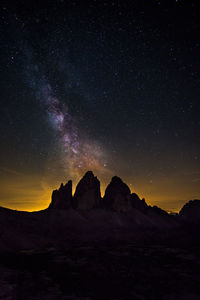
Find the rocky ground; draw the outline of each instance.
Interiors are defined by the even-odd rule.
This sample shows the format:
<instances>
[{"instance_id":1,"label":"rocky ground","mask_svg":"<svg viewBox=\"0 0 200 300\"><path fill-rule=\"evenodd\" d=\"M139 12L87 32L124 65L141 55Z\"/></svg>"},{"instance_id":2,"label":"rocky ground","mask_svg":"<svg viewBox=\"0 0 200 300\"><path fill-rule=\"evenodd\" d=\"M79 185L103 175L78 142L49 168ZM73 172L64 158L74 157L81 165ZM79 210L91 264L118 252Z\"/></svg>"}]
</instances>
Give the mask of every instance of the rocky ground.
<instances>
[{"instance_id":1,"label":"rocky ground","mask_svg":"<svg viewBox=\"0 0 200 300\"><path fill-rule=\"evenodd\" d=\"M57 300L62 299L151 299L167 300L184 299L193 300L200 299L200 264L199 247L183 249L184 248L167 247L163 245L145 245L123 244L114 244L112 245L84 245L71 248L61 249L26 250L13 253L1 253L0 258L0 299L8 300L15 299L53 299Z\"/></svg>"}]
</instances>

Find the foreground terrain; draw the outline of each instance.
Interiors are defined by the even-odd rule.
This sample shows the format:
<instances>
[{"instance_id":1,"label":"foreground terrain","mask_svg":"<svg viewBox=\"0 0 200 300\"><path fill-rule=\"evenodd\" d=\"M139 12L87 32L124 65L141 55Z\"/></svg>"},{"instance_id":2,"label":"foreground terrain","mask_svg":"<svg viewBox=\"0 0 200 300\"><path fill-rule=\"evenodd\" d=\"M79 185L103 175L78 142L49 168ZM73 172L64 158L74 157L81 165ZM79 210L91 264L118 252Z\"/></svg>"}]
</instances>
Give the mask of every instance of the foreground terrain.
<instances>
[{"instance_id":1,"label":"foreground terrain","mask_svg":"<svg viewBox=\"0 0 200 300\"><path fill-rule=\"evenodd\" d=\"M200 299L200 265L199 248L190 248L184 249L171 247L167 247L163 245L152 245L114 244L112 245L92 246L84 245L71 248L61 249L26 250L13 253L1 253L0 260L0 299L56 299L132 299Z\"/></svg>"}]
</instances>

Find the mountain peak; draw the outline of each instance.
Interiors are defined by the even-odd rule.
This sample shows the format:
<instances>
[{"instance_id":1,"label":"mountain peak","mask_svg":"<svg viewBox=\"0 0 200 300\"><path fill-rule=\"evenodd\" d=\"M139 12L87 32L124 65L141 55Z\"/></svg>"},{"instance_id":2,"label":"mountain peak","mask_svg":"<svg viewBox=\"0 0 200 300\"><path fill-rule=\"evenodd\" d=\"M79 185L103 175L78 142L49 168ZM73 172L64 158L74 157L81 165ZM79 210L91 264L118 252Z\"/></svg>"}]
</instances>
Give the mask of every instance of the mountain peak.
<instances>
[{"instance_id":1,"label":"mountain peak","mask_svg":"<svg viewBox=\"0 0 200 300\"><path fill-rule=\"evenodd\" d=\"M88 170L90 171L87 171L83 177L83 178L87 177L85 178L90 178L95 177L92 171Z\"/></svg>"},{"instance_id":2,"label":"mountain peak","mask_svg":"<svg viewBox=\"0 0 200 300\"><path fill-rule=\"evenodd\" d=\"M115 176L113 177L112 177L111 181L107 187L105 191L105 194L103 199L103 203L106 209L109 209L119 211L125 211L129 209L130 207L129 197L131 192L130 191L129 187L124 183L120 177L116 176Z\"/></svg>"},{"instance_id":3,"label":"mountain peak","mask_svg":"<svg viewBox=\"0 0 200 300\"><path fill-rule=\"evenodd\" d=\"M73 206L74 208L85 209L90 209L99 206L101 198L100 189L100 182L97 177L95 177L92 171L88 171L79 182L77 185L73 199Z\"/></svg>"},{"instance_id":4,"label":"mountain peak","mask_svg":"<svg viewBox=\"0 0 200 300\"><path fill-rule=\"evenodd\" d=\"M72 182L70 179L65 185L65 187L62 182L58 190L54 190L52 194L52 200L49 206L49 208L63 209L67 209L71 207L72 203Z\"/></svg>"}]
</instances>

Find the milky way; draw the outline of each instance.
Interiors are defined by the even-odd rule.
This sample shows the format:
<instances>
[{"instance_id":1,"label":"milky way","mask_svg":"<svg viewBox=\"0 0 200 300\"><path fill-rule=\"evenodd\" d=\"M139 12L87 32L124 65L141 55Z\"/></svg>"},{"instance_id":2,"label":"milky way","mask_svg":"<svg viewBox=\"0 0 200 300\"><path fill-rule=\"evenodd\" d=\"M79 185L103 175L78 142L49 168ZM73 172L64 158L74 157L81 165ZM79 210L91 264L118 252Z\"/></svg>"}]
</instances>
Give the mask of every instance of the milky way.
<instances>
[{"instance_id":1,"label":"milky way","mask_svg":"<svg viewBox=\"0 0 200 300\"><path fill-rule=\"evenodd\" d=\"M54 96L53 91L50 85L46 84L42 90L42 100L45 106L48 119L53 130L57 133L57 137L56 141L58 150L60 150L60 154L62 162L62 165L68 176L76 180L82 176L84 172L88 170L92 170L98 174L109 172L107 167L105 151L104 152L102 148L96 141L92 141L88 139L86 133L84 133L77 127L75 119L72 117L66 104L60 102L58 98Z\"/></svg>"},{"instance_id":2,"label":"milky way","mask_svg":"<svg viewBox=\"0 0 200 300\"><path fill-rule=\"evenodd\" d=\"M69 179L73 179L73 188L87 170L92 170L101 181L102 193L113 175L120 176L130 187L135 192L146 199L148 203L169 210L178 211L187 200L200 198L199 178L200 128L200 62L199 58L200 48L199 38L200 16L197 1L145 1L131 1L129 6L123 1L91 1L87 2L54 0L48 3L24 1L23 5L7 1L0 7L1 34L0 61L2 77L0 82L1 102L0 134L1 138L0 159L0 198L8 207L33 210L46 207L49 202L51 191ZM11 195L11 186L15 186ZM26 193L24 186L27 182Z\"/></svg>"}]
</instances>

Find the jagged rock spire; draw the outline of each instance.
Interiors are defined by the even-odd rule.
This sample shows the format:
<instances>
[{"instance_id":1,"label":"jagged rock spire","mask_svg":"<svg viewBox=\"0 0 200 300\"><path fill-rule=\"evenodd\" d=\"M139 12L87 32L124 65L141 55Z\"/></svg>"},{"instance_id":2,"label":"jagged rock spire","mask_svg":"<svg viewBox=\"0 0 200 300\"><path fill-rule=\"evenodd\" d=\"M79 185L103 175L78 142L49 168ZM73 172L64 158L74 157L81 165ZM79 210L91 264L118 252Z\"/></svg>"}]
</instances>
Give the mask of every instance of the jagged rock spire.
<instances>
[{"instance_id":1,"label":"jagged rock spire","mask_svg":"<svg viewBox=\"0 0 200 300\"><path fill-rule=\"evenodd\" d=\"M49 208L63 209L67 209L71 207L72 203L72 182L70 179L64 187L63 182L58 190L54 190L52 194L52 200L49 206Z\"/></svg>"},{"instance_id":2,"label":"jagged rock spire","mask_svg":"<svg viewBox=\"0 0 200 300\"><path fill-rule=\"evenodd\" d=\"M77 185L74 196L72 198L72 181L70 180L64 187L63 183L58 190L54 190L52 194L52 200L48 208L63 209L67 209L71 208L71 207L75 209L86 210L94 208L101 208L109 210L119 211L124 212L132 208L135 208L141 211L146 212L148 207L144 199L140 200L137 194L133 193L132 195L128 186L123 182L121 178L114 176L105 191L105 195L103 199L101 199L100 188L100 182L96 176L95 177L92 171L88 171L79 182Z\"/></svg>"},{"instance_id":3,"label":"jagged rock spire","mask_svg":"<svg viewBox=\"0 0 200 300\"><path fill-rule=\"evenodd\" d=\"M105 195L103 199L103 204L106 209L114 210L119 211L127 211L129 208L130 210L130 200L129 202L130 194L130 190L128 186L121 180L121 178L114 176L111 181L107 187L105 191Z\"/></svg>"},{"instance_id":4,"label":"jagged rock spire","mask_svg":"<svg viewBox=\"0 0 200 300\"><path fill-rule=\"evenodd\" d=\"M96 207L98 207L101 199L100 188L100 182L97 177L95 177L92 171L88 171L79 182L77 185L73 199L73 207L85 210L86 209L90 209Z\"/></svg>"},{"instance_id":5,"label":"jagged rock spire","mask_svg":"<svg viewBox=\"0 0 200 300\"><path fill-rule=\"evenodd\" d=\"M148 206L146 203L144 198L143 197L142 201L136 193L132 193L130 196L130 202L132 207L144 212L145 211L147 210Z\"/></svg>"}]
</instances>

